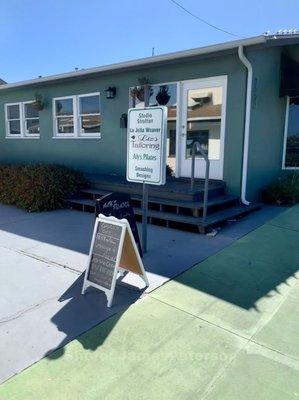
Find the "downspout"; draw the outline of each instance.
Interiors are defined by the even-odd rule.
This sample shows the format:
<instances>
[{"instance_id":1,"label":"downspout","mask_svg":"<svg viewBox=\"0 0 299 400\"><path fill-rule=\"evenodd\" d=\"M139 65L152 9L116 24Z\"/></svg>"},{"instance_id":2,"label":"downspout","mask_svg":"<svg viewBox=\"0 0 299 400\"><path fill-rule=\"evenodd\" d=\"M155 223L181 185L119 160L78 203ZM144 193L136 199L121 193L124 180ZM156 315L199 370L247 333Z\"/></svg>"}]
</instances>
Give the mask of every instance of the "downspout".
<instances>
[{"instance_id":1,"label":"downspout","mask_svg":"<svg viewBox=\"0 0 299 400\"><path fill-rule=\"evenodd\" d=\"M249 144L250 123L251 115L251 104L252 86L252 82L253 74L251 62L246 58L242 44L238 48L238 56L241 61L245 66L247 70L246 100L245 120L244 133L243 157L242 170L241 193L241 200L243 204L248 205L251 203L246 200L248 166Z\"/></svg>"}]
</instances>

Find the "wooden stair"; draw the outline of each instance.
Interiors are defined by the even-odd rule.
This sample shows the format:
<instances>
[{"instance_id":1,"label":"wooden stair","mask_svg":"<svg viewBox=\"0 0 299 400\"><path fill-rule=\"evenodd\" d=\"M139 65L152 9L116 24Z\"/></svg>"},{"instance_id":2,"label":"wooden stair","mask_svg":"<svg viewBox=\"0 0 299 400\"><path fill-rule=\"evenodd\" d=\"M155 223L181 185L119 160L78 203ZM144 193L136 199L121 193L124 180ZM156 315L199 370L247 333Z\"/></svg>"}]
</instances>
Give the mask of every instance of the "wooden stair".
<instances>
[{"instance_id":1,"label":"wooden stair","mask_svg":"<svg viewBox=\"0 0 299 400\"><path fill-rule=\"evenodd\" d=\"M214 227L219 226L229 220L235 220L251 212L260 208L260 204L252 204L248 206L241 205L238 197L225 194L225 183L221 181L209 181L209 187L208 210L207 216L204 220L202 216L203 206L203 180L196 180L196 190L192 193L189 188L190 180L183 179L167 181L165 186L149 186L148 218L148 222L154 224L179 229L206 233ZM82 190L78 195L67 199L67 203L70 208L88 212L95 212L95 200L103 196L112 192L126 193L130 194L137 222L142 220L142 185L138 184L133 184L126 182L124 178L117 178L106 177L101 181L92 181L92 187Z\"/></svg>"}]
</instances>

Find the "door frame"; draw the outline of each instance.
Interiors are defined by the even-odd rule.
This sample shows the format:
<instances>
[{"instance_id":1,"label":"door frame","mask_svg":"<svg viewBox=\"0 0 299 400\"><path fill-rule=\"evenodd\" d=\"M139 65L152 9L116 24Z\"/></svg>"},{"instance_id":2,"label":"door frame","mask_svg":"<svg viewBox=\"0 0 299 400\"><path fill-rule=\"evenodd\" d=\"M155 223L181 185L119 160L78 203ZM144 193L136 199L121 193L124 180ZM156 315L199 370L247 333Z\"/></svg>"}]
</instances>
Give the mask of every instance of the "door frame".
<instances>
[{"instance_id":1,"label":"door frame","mask_svg":"<svg viewBox=\"0 0 299 400\"><path fill-rule=\"evenodd\" d=\"M216 179L223 180L224 159L225 137L226 115L227 91L227 75L218 75L220 76L215 76L204 78L180 81L178 82L177 103L177 113L176 136L176 167L175 176L178 177L182 176L181 172L182 168L182 161L181 154L182 156L181 145L182 141L181 136L181 130L184 123L183 118L183 106L184 102L183 95L183 88L184 84L191 84L202 83L207 84L212 86L216 84L217 85L221 84L222 90L223 90L222 95L221 123L220 140L220 176Z\"/></svg>"},{"instance_id":2,"label":"door frame","mask_svg":"<svg viewBox=\"0 0 299 400\"><path fill-rule=\"evenodd\" d=\"M214 83L216 79L223 80L223 100L221 118L221 134L220 153L222 156L222 179L223 179L224 154L225 140L226 113L227 93L227 85L228 75L216 75L203 78L194 78L194 79L167 81L149 84L153 86L169 85L171 84L176 85L177 101L177 107L176 130L176 155L174 177L180 177L181 162L180 139L180 131L182 124L182 112L183 90L183 84L188 83L194 83L202 81ZM130 102L131 100L130 93L131 87L129 87L129 106L132 106Z\"/></svg>"}]
</instances>

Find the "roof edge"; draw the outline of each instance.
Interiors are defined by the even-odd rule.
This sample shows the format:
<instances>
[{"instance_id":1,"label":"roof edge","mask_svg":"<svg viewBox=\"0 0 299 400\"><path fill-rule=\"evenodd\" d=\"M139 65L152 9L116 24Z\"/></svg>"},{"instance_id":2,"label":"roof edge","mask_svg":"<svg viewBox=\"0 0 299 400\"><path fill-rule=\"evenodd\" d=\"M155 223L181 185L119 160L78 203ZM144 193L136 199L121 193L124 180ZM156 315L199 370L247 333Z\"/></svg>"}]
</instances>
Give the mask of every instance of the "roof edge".
<instances>
[{"instance_id":1,"label":"roof edge","mask_svg":"<svg viewBox=\"0 0 299 400\"><path fill-rule=\"evenodd\" d=\"M154 65L158 63L183 59L185 58L198 56L211 53L234 49L241 45L244 46L249 46L263 44L272 39L267 37L266 35L260 35L254 37L226 42L197 48L154 56L111 64L99 67L91 68L59 74L12 83L6 83L0 86L0 91L3 90L47 83L68 79L86 76L99 73L110 72L108 71L115 72L128 68L139 67L147 65Z\"/></svg>"}]
</instances>

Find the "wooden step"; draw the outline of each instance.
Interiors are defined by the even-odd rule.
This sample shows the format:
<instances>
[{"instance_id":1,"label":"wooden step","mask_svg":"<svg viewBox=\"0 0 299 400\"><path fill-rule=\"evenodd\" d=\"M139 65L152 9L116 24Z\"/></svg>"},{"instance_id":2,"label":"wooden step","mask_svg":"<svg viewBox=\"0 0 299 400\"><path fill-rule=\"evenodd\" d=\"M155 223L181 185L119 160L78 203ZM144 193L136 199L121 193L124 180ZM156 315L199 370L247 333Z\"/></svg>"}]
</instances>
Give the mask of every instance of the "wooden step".
<instances>
[{"instance_id":1,"label":"wooden step","mask_svg":"<svg viewBox=\"0 0 299 400\"><path fill-rule=\"evenodd\" d=\"M232 207L209 215L204 219L203 217L196 217L181 215L177 215L170 213L160 212L149 210L148 213L149 220L153 219L157 219L179 223L189 225L197 226L201 233L205 233L207 229L219 225L228 220L239 218L253 211L255 211L261 208L261 204L252 204L254 205L244 206L245 205ZM134 209L135 215L142 215L142 210L138 209Z\"/></svg>"},{"instance_id":2,"label":"wooden step","mask_svg":"<svg viewBox=\"0 0 299 400\"><path fill-rule=\"evenodd\" d=\"M182 208L197 209L203 209L203 201L184 201L173 199L166 199L158 197L149 196L148 202L153 204L178 207ZM215 206L237 203L239 200L238 196L230 195L223 195L208 199L208 207L217 207ZM84 199L85 196L90 199L95 200L112 192L102 190L94 189L85 189L80 191ZM131 195L131 200L136 201L142 203L142 195L135 194Z\"/></svg>"},{"instance_id":3,"label":"wooden step","mask_svg":"<svg viewBox=\"0 0 299 400\"><path fill-rule=\"evenodd\" d=\"M238 218L260 208L260 204L252 204L248 206L240 205L236 205L207 215L207 216L204 220L203 217L188 215L184 215L176 213L148 209L148 218L150 223L162 224L163 221L167 227L171 227L179 229L188 229L188 227L193 227L198 228L199 232L204 233L211 228L221 224L228 220ZM76 198L74 199L68 199L68 202L71 207L85 211L94 212L95 208L95 200L83 198ZM134 208L134 211L137 218L142 216L142 212L141 208Z\"/></svg>"}]
</instances>

